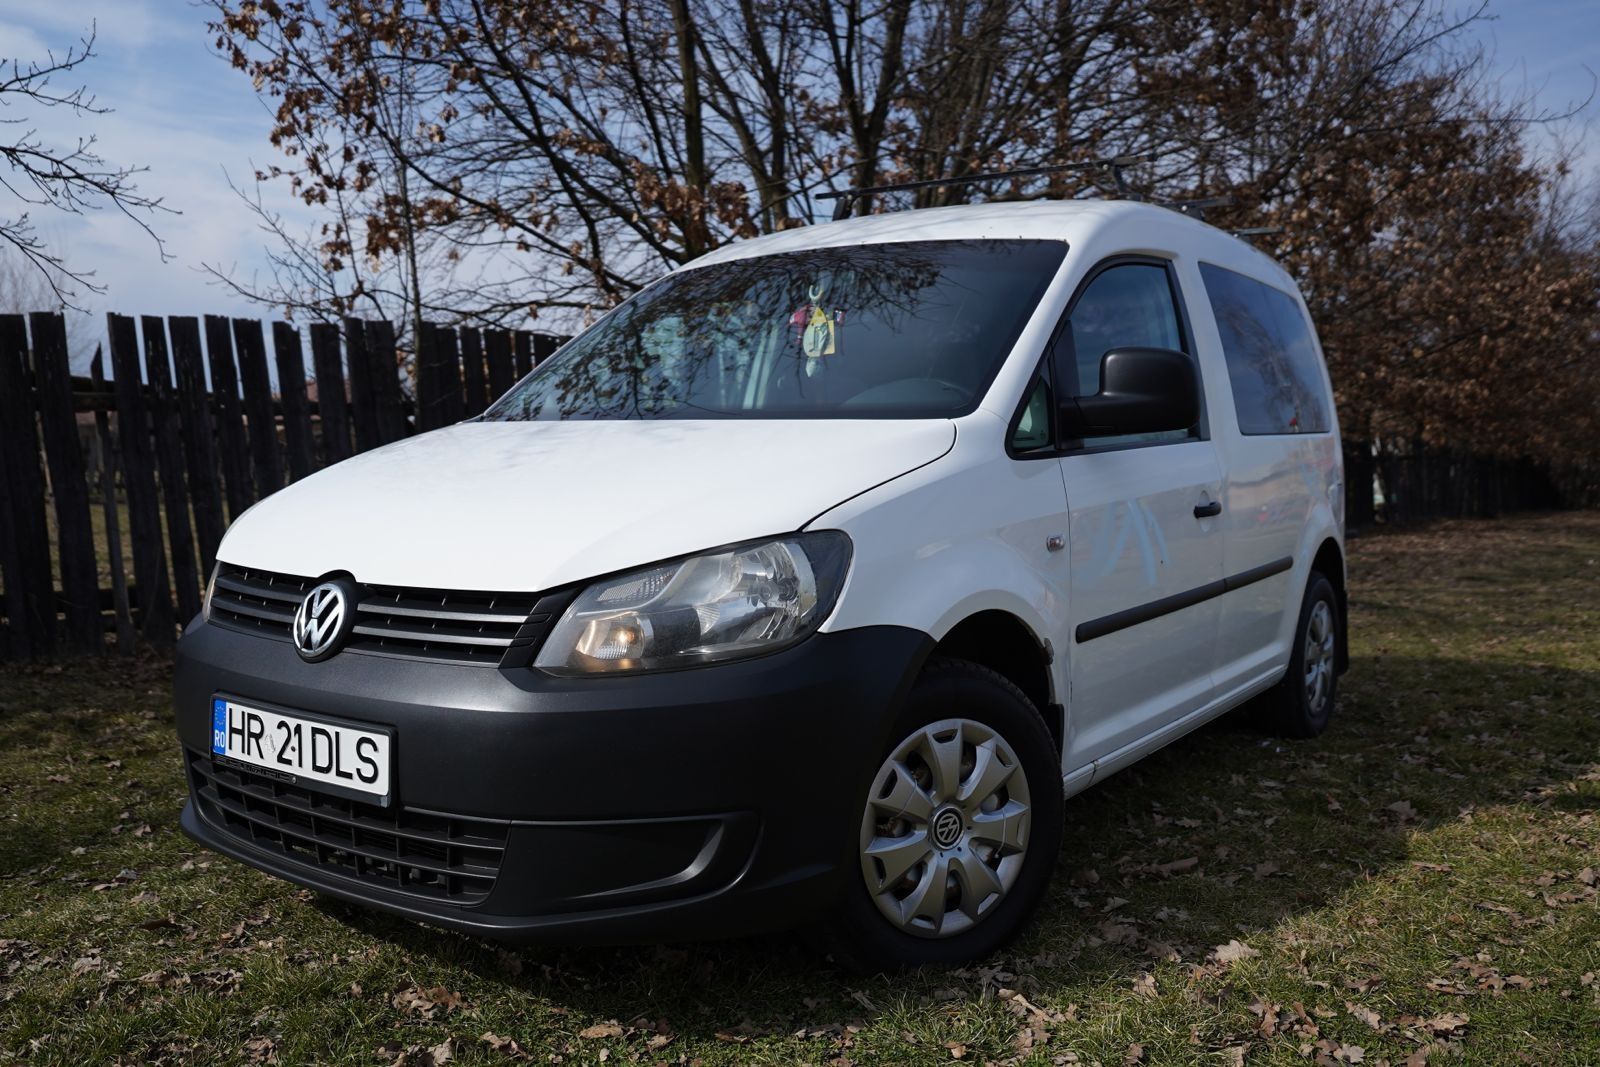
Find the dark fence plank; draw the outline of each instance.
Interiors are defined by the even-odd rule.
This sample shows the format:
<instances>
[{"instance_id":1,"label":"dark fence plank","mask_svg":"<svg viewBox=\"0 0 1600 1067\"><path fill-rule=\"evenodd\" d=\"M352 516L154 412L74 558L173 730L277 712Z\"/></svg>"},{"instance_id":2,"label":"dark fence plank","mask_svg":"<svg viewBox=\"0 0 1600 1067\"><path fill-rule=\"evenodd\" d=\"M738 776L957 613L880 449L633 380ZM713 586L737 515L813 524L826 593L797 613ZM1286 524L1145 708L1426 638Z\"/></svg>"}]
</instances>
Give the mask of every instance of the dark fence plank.
<instances>
[{"instance_id":1,"label":"dark fence plank","mask_svg":"<svg viewBox=\"0 0 1600 1067\"><path fill-rule=\"evenodd\" d=\"M164 319L154 316L142 316L141 321L156 457L164 507L172 573L180 621L185 623L199 613L201 580L196 562L193 536L189 513L189 498L184 475L184 456L176 397L166 340Z\"/></svg>"},{"instance_id":2,"label":"dark fence plank","mask_svg":"<svg viewBox=\"0 0 1600 1067\"><path fill-rule=\"evenodd\" d=\"M439 361L439 328L424 321L418 328L416 364L416 429L420 434L443 426L443 377Z\"/></svg>"},{"instance_id":3,"label":"dark fence plank","mask_svg":"<svg viewBox=\"0 0 1600 1067\"><path fill-rule=\"evenodd\" d=\"M248 445L244 425L230 323L226 317L207 315L204 320L217 428L217 438L220 451L230 520L235 520L255 501L254 488L251 480Z\"/></svg>"},{"instance_id":4,"label":"dark fence plank","mask_svg":"<svg viewBox=\"0 0 1600 1067\"><path fill-rule=\"evenodd\" d=\"M376 447L382 443L378 417L378 406L372 379L370 354L368 349L365 322L354 318L345 318L346 357L350 386L350 401L355 431L356 451L363 452Z\"/></svg>"},{"instance_id":5,"label":"dark fence plank","mask_svg":"<svg viewBox=\"0 0 1600 1067\"><path fill-rule=\"evenodd\" d=\"M198 319L175 315L167 320L177 379L177 407L187 467L187 480L202 574L209 575L225 527L214 425L207 386Z\"/></svg>"},{"instance_id":6,"label":"dark fence plank","mask_svg":"<svg viewBox=\"0 0 1600 1067\"><path fill-rule=\"evenodd\" d=\"M533 344L532 335L527 331L518 330L514 332L514 345L516 374L519 379L530 373L533 367Z\"/></svg>"},{"instance_id":7,"label":"dark fence plank","mask_svg":"<svg viewBox=\"0 0 1600 1067\"><path fill-rule=\"evenodd\" d=\"M488 373L489 389L488 399L491 404L507 392L515 380L511 350L511 339L508 332L498 329L485 329L484 334L485 350Z\"/></svg>"},{"instance_id":8,"label":"dark fence plank","mask_svg":"<svg viewBox=\"0 0 1600 1067\"><path fill-rule=\"evenodd\" d=\"M5 457L0 477L6 479L3 526L9 528L0 561L4 568L5 602L13 654L20 658L50 654L55 649L56 611L45 504L45 485L40 463L39 438L27 361L28 339L23 315L0 315L0 456Z\"/></svg>"},{"instance_id":9,"label":"dark fence plank","mask_svg":"<svg viewBox=\"0 0 1600 1067\"><path fill-rule=\"evenodd\" d=\"M101 492L102 508L108 547L108 563L112 581L111 600L117 638L117 650L125 655L133 651L135 634L122 544L121 527L116 492L116 473L121 463L109 427L109 416L106 410L97 408L94 413L97 445L100 451ZM103 352L98 346L91 364L91 380L97 391L103 391L105 387Z\"/></svg>"},{"instance_id":10,"label":"dark fence plank","mask_svg":"<svg viewBox=\"0 0 1600 1067\"><path fill-rule=\"evenodd\" d=\"M232 323L243 391L252 465L258 497L263 499L283 486L282 467L279 458L277 427L274 415L271 380L266 357L263 330L259 320L234 319Z\"/></svg>"},{"instance_id":11,"label":"dark fence plank","mask_svg":"<svg viewBox=\"0 0 1600 1067\"><path fill-rule=\"evenodd\" d=\"M377 423L381 441L385 444L402 439L409 433L399 381L396 339L393 324L385 320L371 320L366 323L367 345L371 369L372 392L377 408Z\"/></svg>"},{"instance_id":12,"label":"dark fence plank","mask_svg":"<svg viewBox=\"0 0 1600 1067\"><path fill-rule=\"evenodd\" d=\"M151 439L150 416L142 386L137 336L133 318L112 313L107 316L117 406L118 428L126 487L142 637L159 648L171 647L174 639L174 620L161 527L161 511Z\"/></svg>"},{"instance_id":13,"label":"dark fence plank","mask_svg":"<svg viewBox=\"0 0 1600 1067\"><path fill-rule=\"evenodd\" d=\"M534 366L540 365L564 343L565 338L546 334L534 334Z\"/></svg>"},{"instance_id":14,"label":"dark fence plank","mask_svg":"<svg viewBox=\"0 0 1600 1067\"><path fill-rule=\"evenodd\" d=\"M344 390L344 363L339 356L339 328L331 323L319 322L310 324L310 361L317 372L317 415L322 421L322 462L325 467L350 457L350 406Z\"/></svg>"},{"instance_id":15,"label":"dark fence plank","mask_svg":"<svg viewBox=\"0 0 1600 1067\"><path fill-rule=\"evenodd\" d=\"M103 646L103 626L100 612L94 539L85 465L72 396L72 380L64 319L60 313L34 313L30 317L35 369L39 392L39 410L57 522L57 540L61 586L60 601L66 624L66 637L71 646L80 651L99 651Z\"/></svg>"},{"instance_id":16,"label":"dark fence plank","mask_svg":"<svg viewBox=\"0 0 1600 1067\"><path fill-rule=\"evenodd\" d=\"M464 413L467 418L481 414L487 405L486 387L481 335L476 328L463 327L459 330L465 401Z\"/></svg>"},{"instance_id":17,"label":"dark fence plank","mask_svg":"<svg viewBox=\"0 0 1600 1067\"><path fill-rule=\"evenodd\" d=\"M457 334L454 328L442 327L436 331L437 355L441 393L441 414L445 425L453 425L466 416L462 389L460 356Z\"/></svg>"},{"instance_id":18,"label":"dark fence plank","mask_svg":"<svg viewBox=\"0 0 1600 1067\"><path fill-rule=\"evenodd\" d=\"M317 383L317 405L320 418L324 465L330 465L350 457L351 449L348 400L341 357L338 326L328 323L317 323L310 326L310 338Z\"/></svg>"},{"instance_id":19,"label":"dark fence plank","mask_svg":"<svg viewBox=\"0 0 1600 1067\"><path fill-rule=\"evenodd\" d=\"M273 337L283 418L285 443L291 482L307 477L314 468L312 435L306 390L306 375L299 331L286 322L273 322Z\"/></svg>"}]
</instances>

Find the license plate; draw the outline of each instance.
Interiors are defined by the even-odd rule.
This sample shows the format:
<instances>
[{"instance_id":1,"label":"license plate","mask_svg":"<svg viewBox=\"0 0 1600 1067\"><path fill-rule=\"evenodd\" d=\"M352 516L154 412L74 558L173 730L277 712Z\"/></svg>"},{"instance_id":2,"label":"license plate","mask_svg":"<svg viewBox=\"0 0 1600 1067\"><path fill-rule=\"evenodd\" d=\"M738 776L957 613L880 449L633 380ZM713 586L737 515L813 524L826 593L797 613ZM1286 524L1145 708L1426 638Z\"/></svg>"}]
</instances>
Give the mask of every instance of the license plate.
<instances>
[{"instance_id":1,"label":"license plate","mask_svg":"<svg viewBox=\"0 0 1600 1067\"><path fill-rule=\"evenodd\" d=\"M290 775L303 784L315 783L387 800L390 790L390 736L386 733L271 711L219 697L213 699L212 753L282 775Z\"/></svg>"}]
</instances>

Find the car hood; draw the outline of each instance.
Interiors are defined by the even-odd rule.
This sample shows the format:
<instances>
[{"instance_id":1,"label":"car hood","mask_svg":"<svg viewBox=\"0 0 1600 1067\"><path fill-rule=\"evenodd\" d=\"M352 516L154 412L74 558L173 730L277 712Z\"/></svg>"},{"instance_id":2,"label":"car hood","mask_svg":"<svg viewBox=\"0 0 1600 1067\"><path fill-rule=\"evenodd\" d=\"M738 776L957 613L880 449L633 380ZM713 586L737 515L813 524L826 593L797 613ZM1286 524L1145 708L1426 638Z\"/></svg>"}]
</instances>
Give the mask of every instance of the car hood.
<instances>
[{"instance_id":1,"label":"car hood","mask_svg":"<svg viewBox=\"0 0 1600 1067\"><path fill-rule=\"evenodd\" d=\"M412 437L329 467L265 499L232 524L217 555L232 564L310 578L342 570L364 583L461 590L538 591L626 568L752 538L793 531L843 500L940 457L954 445L955 424L941 420L472 422Z\"/></svg>"}]
</instances>

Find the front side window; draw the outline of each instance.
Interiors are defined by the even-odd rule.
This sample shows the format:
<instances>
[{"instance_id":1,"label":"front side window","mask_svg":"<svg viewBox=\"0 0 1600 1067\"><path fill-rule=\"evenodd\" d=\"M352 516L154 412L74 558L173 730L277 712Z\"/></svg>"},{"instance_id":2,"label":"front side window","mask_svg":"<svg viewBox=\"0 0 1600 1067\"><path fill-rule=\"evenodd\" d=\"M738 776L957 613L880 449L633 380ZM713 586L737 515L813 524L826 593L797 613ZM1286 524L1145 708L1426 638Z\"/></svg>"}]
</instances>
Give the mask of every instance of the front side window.
<instances>
[{"instance_id":1,"label":"front side window","mask_svg":"<svg viewBox=\"0 0 1600 1067\"><path fill-rule=\"evenodd\" d=\"M619 306L508 392L484 414L486 420L869 417L906 418L953 417L975 409L1063 260L1066 244L1048 240L972 240L872 244L775 254L695 268L671 275Z\"/></svg>"},{"instance_id":2,"label":"front side window","mask_svg":"<svg viewBox=\"0 0 1600 1067\"><path fill-rule=\"evenodd\" d=\"M1122 263L1100 271L1083 291L1072 308L1067 327L1058 335L1055 364L1065 373L1075 375L1072 396L1092 396L1100 390L1100 364L1107 353L1116 348L1147 347L1184 351L1183 333L1166 267L1149 263ZM1086 439L1081 443L1086 447L1180 441L1197 435L1193 429Z\"/></svg>"},{"instance_id":3,"label":"front side window","mask_svg":"<svg viewBox=\"0 0 1600 1067\"><path fill-rule=\"evenodd\" d=\"M1238 273L1207 263L1199 266L1218 327L1241 432L1247 436L1328 432L1331 426L1330 404L1324 383L1320 360L1310 325L1298 303L1291 295Z\"/></svg>"}]
</instances>

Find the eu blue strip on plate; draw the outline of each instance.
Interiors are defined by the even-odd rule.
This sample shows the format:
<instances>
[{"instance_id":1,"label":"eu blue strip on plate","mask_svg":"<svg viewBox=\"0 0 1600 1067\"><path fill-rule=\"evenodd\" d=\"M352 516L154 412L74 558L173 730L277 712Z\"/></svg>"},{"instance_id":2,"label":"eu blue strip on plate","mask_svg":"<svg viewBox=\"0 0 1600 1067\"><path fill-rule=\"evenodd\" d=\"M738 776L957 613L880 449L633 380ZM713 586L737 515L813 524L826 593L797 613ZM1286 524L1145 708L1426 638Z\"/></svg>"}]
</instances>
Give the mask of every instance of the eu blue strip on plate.
<instances>
[{"instance_id":1,"label":"eu blue strip on plate","mask_svg":"<svg viewBox=\"0 0 1600 1067\"><path fill-rule=\"evenodd\" d=\"M226 714L226 701L221 698L213 698L213 734L212 741L213 753L222 754L226 752L226 731L227 727Z\"/></svg>"}]
</instances>

